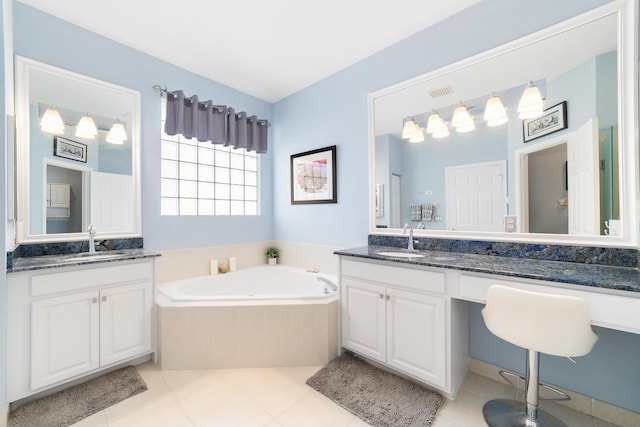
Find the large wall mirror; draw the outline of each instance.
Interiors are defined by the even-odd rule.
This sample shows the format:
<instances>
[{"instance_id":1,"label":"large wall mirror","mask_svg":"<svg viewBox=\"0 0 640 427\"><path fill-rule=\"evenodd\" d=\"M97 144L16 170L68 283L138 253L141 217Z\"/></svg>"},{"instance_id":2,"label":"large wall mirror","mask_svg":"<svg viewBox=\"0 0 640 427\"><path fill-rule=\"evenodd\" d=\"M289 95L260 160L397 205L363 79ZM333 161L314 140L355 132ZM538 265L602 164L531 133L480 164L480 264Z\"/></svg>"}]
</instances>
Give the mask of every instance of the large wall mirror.
<instances>
[{"instance_id":1,"label":"large wall mirror","mask_svg":"<svg viewBox=\"0 0 640 427\"><path fill-rule=\"evenodd\" d=\"M411 224L419 235L438 237L595 244L629 246L637 244L638 143L637 138L637 43L635 2L627 1L604 6L540 32L460 62L369 95L370 132L370 232L376 234L399 234L405 224ZM529 114L521 103L525 90L536 87L542 101L539 111ZM497 99L503 106L493 118L489 116ZM458 114L469 112L471 122Z\"/></svg>"},{"instance_id":2,"label":"large wall mirror","mask_svg":"<svg viewBox=\"0 0 640 427\"><path fill-rule=\"evenodd\" d=\"M140 148L140 96L138 92L18 56L15 60L16 73L17 179L17 243L86 239L88 226L93 225L99 238L141 236L139 156Z\"/></svg>"}]
</instances>

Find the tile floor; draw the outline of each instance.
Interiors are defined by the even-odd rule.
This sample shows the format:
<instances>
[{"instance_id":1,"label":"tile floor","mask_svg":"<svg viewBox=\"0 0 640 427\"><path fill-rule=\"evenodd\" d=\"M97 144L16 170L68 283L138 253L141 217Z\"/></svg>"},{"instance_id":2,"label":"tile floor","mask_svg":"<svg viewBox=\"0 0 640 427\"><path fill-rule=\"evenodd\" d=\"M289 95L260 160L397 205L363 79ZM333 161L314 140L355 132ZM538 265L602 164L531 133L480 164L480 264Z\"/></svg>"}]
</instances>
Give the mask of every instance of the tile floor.
<instances>
[{"instance_id":1,"label":"tile floor","mask_svg":"<svg viewBox=\"0 0 640 427\"><path fill-rule=\"evenodd\" d=\"M138 367L140 373L147 384L148 390L76 423L73 427L214 427L248 426L247 427L363 427L369 426L305 384L306 379L315 373L321 367L271 368L183 371L159 370L154 364L148 363ZM476 427L485 425L481 413L482 406L488 397L510 397L514 394L509 387L474 373L469 373L462 390L455 401L447 401L439 411L433 427ZM545 407L556 416L560 417L571 426L588 427L610 427L614 425L548 402Z\"/></svg>"}]
</instances>

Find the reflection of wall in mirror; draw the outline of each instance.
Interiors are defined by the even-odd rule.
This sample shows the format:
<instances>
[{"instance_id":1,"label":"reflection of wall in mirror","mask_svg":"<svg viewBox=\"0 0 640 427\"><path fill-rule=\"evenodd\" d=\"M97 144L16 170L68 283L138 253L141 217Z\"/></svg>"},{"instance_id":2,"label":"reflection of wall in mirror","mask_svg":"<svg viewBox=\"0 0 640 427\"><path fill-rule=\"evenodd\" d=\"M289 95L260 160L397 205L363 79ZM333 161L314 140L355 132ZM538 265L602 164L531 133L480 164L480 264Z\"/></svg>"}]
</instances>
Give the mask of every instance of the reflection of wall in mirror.
<instances>
[{"instance_id":1,"label":"reflection of wall in mirror","mask_svg":"<svg viewBox=\"0 0 640 427\"><path fill-rule=\"evenodd\" d=\"M487 128L478 111L482 106L471 109L476 121L476 129L468 134L458 134L452 131L448 137L437 141L428 135L423 143L411 144L390 135L376 136L376 182L387 182L392 172L388 163L394 154L400 159L394 172L403 176L402 203L402 225L410 220L410 203L439 203L439 213L445 212L444 167L495 160L508 160L507 182L508 214L516 214L514 158L516 150L571 132L591 118L597 115L601 129L616 126L618 121L617 100L617 51L612 51L586 61L563 74L547 81L545 108L567 101L568 129L529 142L525 145L522 125L513 106L507 108L509 123L495 128ZM444 230L446 219L440 223L434 222L427 224L427 228ZM390 218L376 218L376 226L390 224ZM617 164L610 167L616 170L614 181L618 180ZM619 199L614 196L614 204L619 207ZM432 194L427 196L425 190L431 190Z\"/></svg>"},{"instance_id":2,"label":"reflection of wall in mirror","mask_svg":"<svg viewBox=\"0 0 640 427\"><path fill-rule=\"evenodd\" d=\"M53 134L40 131L39 122L39 113L38 106L31 104L30 109L30 161L29 166L30 182L29 203L30 209L29 234L79 232L84 231L79 227L69 225L74 231L64 231L65 227L59 221L51 226L47 225L47 230L43 231L43 217L45 210L44 202L45 198L45 190L40 183L44 183L43 172L43 159L53 159L57 162L66 163L78 166L78 162L53 155ZM81 166L110 173L132 175L132 157L131 144L115 145L104 142L105 132L100 131L96 140L91 140L78 138L74 135L75 127L66 125L64 135L59 135L71 140L81 142L87 145L87 162ZM77 188L72 188L72 192L81 200L81 186ZM76 216L81 225L82 218L80 203Z\"/></svg>"}]
</instances>

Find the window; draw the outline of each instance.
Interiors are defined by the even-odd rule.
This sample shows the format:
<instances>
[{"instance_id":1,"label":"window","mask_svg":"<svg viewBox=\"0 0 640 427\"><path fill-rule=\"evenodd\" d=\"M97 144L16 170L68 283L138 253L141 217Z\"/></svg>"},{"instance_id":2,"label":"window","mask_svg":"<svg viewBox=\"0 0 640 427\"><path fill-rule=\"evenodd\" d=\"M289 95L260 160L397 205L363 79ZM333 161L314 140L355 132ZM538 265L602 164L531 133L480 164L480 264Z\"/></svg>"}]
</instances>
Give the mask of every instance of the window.
<instances>
[{"instance_id":1,"label":"window","mask_svg":"<svg viewBox=\"0 0 640 427\"><path fill-rule=\"evenodd\" d=\"M162 110L161 187L161 216L182 216L197 215L204 216L245 215L259 215L258 197L259 181L258 175L259 163L258 155L254 152L217 145L207 142L199 142L195 139L187 139L180 135L170 136L164 133L165 107L163 102Z\"/></svg>"}]
</instances>

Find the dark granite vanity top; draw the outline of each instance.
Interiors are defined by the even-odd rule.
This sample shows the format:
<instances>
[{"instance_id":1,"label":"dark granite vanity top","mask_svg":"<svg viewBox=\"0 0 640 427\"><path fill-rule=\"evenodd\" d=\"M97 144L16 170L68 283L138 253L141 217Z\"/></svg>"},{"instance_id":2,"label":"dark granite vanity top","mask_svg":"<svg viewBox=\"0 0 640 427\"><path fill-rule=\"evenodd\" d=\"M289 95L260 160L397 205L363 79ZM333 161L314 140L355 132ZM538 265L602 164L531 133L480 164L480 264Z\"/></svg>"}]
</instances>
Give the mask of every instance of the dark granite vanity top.
<instances>
[{"instance_id":1,"label":"dark granite vanity top","mask_svg":"<svg viewBox=\"0 0 640 427\"><path fill-rule=\"evenodd\" d=\"M445 268L466 271L571 284L623 291L640 292L640 269L636 268L574 262L544 260L514 257L483 255L465 253L425 250L418 251L424 257L412 258L393 257L378 254L385 251L402 252L409 252L399 247L370 245L366 246L336 251L335 254L393 262L404 264Z\"/></svg>"},{"instance_id":2,"label":"dark granite vanity top","mask_svg":"<svg viewBox=\"0 0 640 427\"><path fill-rule=\"evenodd\" d=\"M155 257L160 256L159 253L142 249L119 249L121 250L99 251L91 255L87 252L73 253L54 255L47 255L13 258L11 266L7 271L8 273L35 270L83 265L90 264L104 263Z\"/></svg>"}]
</instances>

